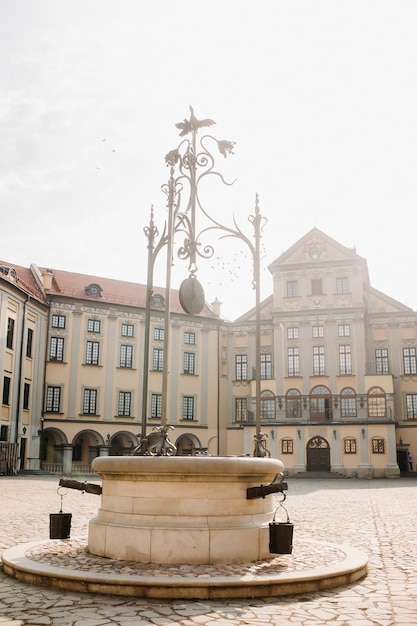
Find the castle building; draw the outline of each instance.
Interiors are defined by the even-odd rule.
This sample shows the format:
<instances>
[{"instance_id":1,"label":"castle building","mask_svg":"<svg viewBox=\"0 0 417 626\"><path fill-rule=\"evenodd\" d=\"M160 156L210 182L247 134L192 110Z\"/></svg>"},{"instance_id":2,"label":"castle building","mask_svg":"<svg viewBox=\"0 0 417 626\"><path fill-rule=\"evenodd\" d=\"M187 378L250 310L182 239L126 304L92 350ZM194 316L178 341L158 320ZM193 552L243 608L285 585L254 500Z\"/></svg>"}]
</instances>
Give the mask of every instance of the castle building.
<instances>
[{"instance_id":1,"label":"castle building","mask_svg":"<svg viewBox=\"0 0 417 626\"><path fill-rule=\"evenodd\" d=\"M183 312L177 291L172 291L168 356L164 349L165 290L153 288L148 338L145 326L146 286L138 284L31 266L30 270L3 262L0 274L0 362L3 385L3 401L0 414L1 446L15 446L17 469L88 473L92 459L99 455L131 454L139 443L144 409L148 434L161 423L163 364L168 358L167 423L173 426L170 437L179 454L252 455L256 420L255 392L257 367L255 309L251 309L232 323L221 318L217 305L207 306L196 316ZM282 459L288 474L330 471L361 478L396 477L409 469L409 454L417 455L417 312L371 287L366 260L314 227L270 265L273 294L261 303L260 418L270 456ZM149 343L148 368L143 356L147 339Z\"/></svg>"}]
</instances>

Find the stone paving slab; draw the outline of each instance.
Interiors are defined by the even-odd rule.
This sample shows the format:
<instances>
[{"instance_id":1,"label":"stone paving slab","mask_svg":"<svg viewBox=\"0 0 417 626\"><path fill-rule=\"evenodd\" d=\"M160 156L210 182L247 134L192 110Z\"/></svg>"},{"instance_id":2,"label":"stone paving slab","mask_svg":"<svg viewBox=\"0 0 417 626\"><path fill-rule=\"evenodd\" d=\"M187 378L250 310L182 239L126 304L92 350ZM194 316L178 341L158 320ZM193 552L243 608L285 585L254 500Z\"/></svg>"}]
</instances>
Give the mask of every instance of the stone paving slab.
<instances>
[{"instance_id":1,"label":"stone paving slab","mask_svg":"<svg viewBox=\"0 0 417 626\"><path fill-rule=\"evenodd\" d=\"M417 579L416 558L417 514L416 481L412 478L394 480L326 480L290 479L286 507L294 524L294 542L301 535L338 545L348 542L369 556L369 575L359 582L332 590L271 599L265 598L240 600L178 601L164 601L64 592L28 585L0 573L0 626L30 626L36 624L63 626L113 625L124 626L148 626L152 624L190 626L204 625L217 626L269 625L274 626L397 626L417 624ZM49 513L59 512L60 501L56 491L59 477L19 477L0 477L0 550L27 542L47 540L49 536ZM64 500L64 511L73 512L72 536L85 535L89 519L95 515L99 505L98 496L70 492Z\"/></svg>"}]
</instances>

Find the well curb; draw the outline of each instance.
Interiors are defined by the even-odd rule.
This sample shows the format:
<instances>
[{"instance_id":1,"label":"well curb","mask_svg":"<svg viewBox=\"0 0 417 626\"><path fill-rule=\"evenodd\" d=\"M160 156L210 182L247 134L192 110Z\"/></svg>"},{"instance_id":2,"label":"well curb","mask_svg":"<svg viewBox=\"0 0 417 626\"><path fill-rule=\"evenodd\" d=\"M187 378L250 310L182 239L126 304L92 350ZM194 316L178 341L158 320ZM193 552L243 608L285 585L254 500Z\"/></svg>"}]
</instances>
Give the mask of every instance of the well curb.
<instances>
[{"instance_id":1,"label":"well curb","mask_svg":"<svg viewBox=\"0 0 417 626\"><path fill-rule=\"evenodd\" d=\"M346 544L336 546L346 557L339 562L311 569L256 576L251 574L222 576L218 575L207 575L195 577L172 575L149 575L99 573L49 565L42 562L32 560L25 555L28 550L45 542L39 541L19 545L5 550L1 556L5 573L21 581L51 588L79 592L158 599L212 599L274 597L326 590L356 582L367 575L368 557L361 551ZM320 546L332 545L324 542L312 542L311 549L320 550Z\"/></svg>"}]
</instances>

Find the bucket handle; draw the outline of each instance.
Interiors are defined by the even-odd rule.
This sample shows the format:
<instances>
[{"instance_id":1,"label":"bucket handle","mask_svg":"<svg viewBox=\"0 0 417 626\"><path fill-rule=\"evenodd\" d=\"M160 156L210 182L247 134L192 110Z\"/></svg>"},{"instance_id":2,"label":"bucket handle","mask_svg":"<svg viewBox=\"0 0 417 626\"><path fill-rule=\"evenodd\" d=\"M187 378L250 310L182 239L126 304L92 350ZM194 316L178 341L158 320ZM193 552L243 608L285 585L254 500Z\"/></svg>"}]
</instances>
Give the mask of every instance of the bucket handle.
<instances>
[{"instance_id":1,"label":"bucket handle","mask_svg":"<svg viewBox=\"0 0 417 626\"><path fill-rule=\"evenodd\" d=\"M284 503L286 499L286 494L284 493L282 493L283 498L280 501L275 511L273 518L273 523L275 523L275 518L279 509L281 509L285 511L287 519L286 522L288 525L290 522L290 520L288 512L284 505Z\"/></svg>"}]
</instances>

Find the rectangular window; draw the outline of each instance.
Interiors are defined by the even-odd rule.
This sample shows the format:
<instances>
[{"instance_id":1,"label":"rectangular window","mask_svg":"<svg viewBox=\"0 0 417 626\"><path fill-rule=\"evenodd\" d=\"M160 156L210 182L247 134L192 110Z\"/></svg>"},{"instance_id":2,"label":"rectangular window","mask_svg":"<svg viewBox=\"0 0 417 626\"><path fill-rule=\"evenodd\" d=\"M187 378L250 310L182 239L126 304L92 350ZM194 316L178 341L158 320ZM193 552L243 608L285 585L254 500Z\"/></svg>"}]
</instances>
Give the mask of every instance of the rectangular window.
<instances>
[{"instance_id":1,"label":"rectangular window","mask_svg":"<svg viewBox=\"0 0 417 626\"><path fill-rule=\"evenodd\" d=\"M375 351L376 363L376 374L379 375L389 374L389 370L388 351L387 349L378 349Z\"/></svg>"},{"instance_id":2,"label":"rectangular window","mask_svg":"<svg viewBox=\"0 0 417 626\"><path fill-rule=\"evenodd\" d=\"M91 341L87 341L86 346L86 365L99 365L99 342Z\"/></svg>"},{"instance_id":3,"label":"rectangular window","mask_svg":"<svg viewBox=\"0 0 417 626\"><path fill-rule=\"evenodd\" d=\"M377 454L384 454L385 452L385 440L382 438L373 438L371 444L372 442L372 453Z\"/></svg>"},{"instance_id":4,"label":"rectangular window","mask_svg":"<svg viewBox=\"0 0 417 626\"><path fill-rule=\"evenodd\" d=\"M287 339L299 339L299 328L297 327L288 327L287 330Z\"/></svg>"},{"instance_id":5,"label":"rectangular window","mask_svg":"<svg viewBox=\"0 0 417 626\"><path fill-rule=\"evenodd\" d=\"M247 355L236 355L235 360L235 379L238 380L247 380Z\"/></svg>"},{"instance_id":6,"label":"rectangular window","mask_svg":"<svg viewBox=\"0 0 417 626\"><path fill-rule=\"evenodd\" d=\"M1 425L0 428L0 441L7 441L8 439L8 426L6 425Z\"/></svg>"},{"instance_id":7,"label":"rectangular window","mask_svg":"<svg viewBox=\"0 0 417 626\"><path fill-rule=\"evenodd\" d=\"M288 349L288 376L300 376L300 366L299 347L292 347Z\"/></svg>"},{"instance_id":8,"label":"rectangular window","mask_svg":"<svg viewBox=\"0 0 417 626\"><path fill-rule=\"evenodd\" d=\"M343 277L341 278L337 278L336 281L336 290L337 294L342 294L349 293L348 277Z\"/></svg>"},{"instance_id":9,"label":"rectangular window","mask_svg":"<svg viewBox=\"0 0 417 626\"><path fill-rule=\"evenodd\" d=\"M351 347L350 345L339 345L339 369L340 375L351 375L352 373Z\"/></svg>"},{"instance_id":10,"label":"rectangular window","mask_svg":"<svg viewBox=\"0 0 417 626\"><path fill-rule=\"evenodd\" d=\"M183 397L182 408L182 419L185 420L194 420L195 418L195 398L192 396L185 396Z\"/></svg>"},{"instance_id":11,"label":"rectangular window","mask_svg":"<svg viewBox=\"0 0 417 626\"><path fill-rule=\"evenodd\" d=\"M154 340L159 341L163 341L164 339L164 328L159 327L155 327L157 328L154 328Z\"/></svg>"},{"instance_id":12,"label":"rectangular window","mask_svg":"<svg viewBox=\"0 0 417 626\"><path fill-rule=\"evenodd\" d=\"M134 337L134 325L126 323L122 323L121 328L121 335L124 337Z\"/></svg>"},{"instance_id":13,"label":"rectangular window","mask_svg":"<svg viewBox=\"0 0 417 626\"><path fill-rule=\"evenodd\" d=\"M121 345L120 348L120 367L123 368L132 368L133 366L133 346L129 345Z\"/></svg>"},{"instance_id":14,"label":"rectangular window","mask_svg":"<svg viewBox=\"0 0 417 626\"><path fill-rule=\"evenodd\" d=\"M58 361L62 362L63 360L64 342L64 338L60 337L51 337L50 342L50 347L49 360L54 361Z\"/></svg>"},{"instance_id":15,"label":"rectangular window","mask_svg":"<svg viewBox=\"0 0 417 626\"><path fill-rule=\"evenodd\" d=\"M163 349L158 348L154 348L153 351L153 371L163 371L164 351Z\"/></svg>"},{"instance_id":16,"label":"rectangular window","mask_svg":"<svg viewBox=\"0 0 417 626\"><path fill-rule=\"evenodd\" d=\"M356 439L352 438L347 438L345 439L344 440L344 453L347 454L356 454L357 452L357 444Z\"/></svg>"},{"instance_id":17,"label":"rectangular window","mask_svg":"<svg viewBox=\"0 0 417 626\"><path fill-rule=\"evenodd\" d=\"M46 412L59 413L60 411L61 389L62 388L48 385L46 395L46 406L45 408Z\"/></svg>"},{"instance_id":18,"label":"rectangular window","mask_svg":"<svg viewBox=\"0 0 417 626\"><path fill-rule=\"evenodd\" d=\"M160 394L152 394L151 397L151 418L161 418L162 412L162 395Z\"/></svg>"},{"instance_id":19,"label":"rectangular window","mask_svg":"<svg viewBox=\"0 0 417 626\"><path fill-rule=\"evenodd\" d=\"M28 329L27 333L26 352L26 357L31 358L32 358L33 344L33 330L29 328Z\"/></svg>"},{"instance_id":20,"label":"rectangular window","mask_svg":"<svg viewBox=\"0 0 417 626\"><path fill-rule=\"evenodd\" d=\"M190 352L186 352L184 353L183 364L183 372L186 374L195 374L195 354Z\"/></svg>"},{"instance_id":21,"label":"rectangular window","mask_svg":"<svg viewBox=\"0 0 417 626\"><path fill-rule=\"evenodd\" d=\"M97 415L97 389L84 389L83 398L83 414L85 415L89 414L90 415Z\"/></svg>"},{"instance_id":22,"label":"rectangular window","mask_svg":"<svg viewBox=\"0 0 417 626\"><path fill-rule=\"evenodd\" d=\"M406 396L406 400L407 418L410 419L417 419L417 394L407 394Z\"/></svg>"},{"instance_id":23,"label":"rectangular window","mask_svg":"<svg viewBox=\"0 0 417 626\"><path fill-rule=\"evenodd\" d=\"M339 324L338 327L338 336L341 337L345 337L350 336L350 328L349 324Z\"/></svg>"},{"instance_id":24,"label":"rectangular window","mask_svg":"<svg viewBox=\"0 0 417 626\"><path fill-rule=\"evenodd\" d=\"M23 402L23 408L24 410L28 410L29 409L30 395L30 384L28 383L24 383Z\"/></svg>"},{"instance_id":25,"label":"rectangular window","mask_svg":"<svg viewBox=\"0 0 417 626\"><path fill-rule=\"evenodd\" d=\"M247 399L248 398L236 398L235 401L235 409L236 421L239 422L247 422L248 418Z\"/></svg>"},{"instance_id":26,"label":"rectangular window","mask_svg":"<svg viewBox=\"0 0 417 626\"><path fill-rule=\"evenodd\" d=\"M127 417L131 415L131 392L119 391L118 404L118 416L127 416Z\"/></svg>"},{"instance_id":27,"label":"rectangular window","mask_svg":"<svg viewBox=\"0 0 417 626\"><path fill-rule=\"evenodd\" d=\"M88 319L87 324L87 331L89 332L96 333L100 333L101 331L101 321L97 319Z\"/></svg>"},{"instance_id":28,"label":"rectangular window","mask_svg":"<svg viewBox=\"0 0 417 626\"><path fill-rule=\"evenodd\" d=\"M190 332L186 331L185 333L184 331L184 343L186 344L195 345L196 343L196 336L194 332Z\"/></svg>"},{"instance_id":29,"label":"rectangular window","mask_svg":"<svg viewBox=\"0 0 417 626\"><path fill-rule=\"evenodd\" d=\"M322 290L322 279L312 279L311 282L311 294L314 295L322 295L323 291Z\"/></svg>"},{"instance_id":30,"label":"rectangular window","mask_svg":"<svg viewBox=\"0 0 417 626\"><path fill-rule=\"evenodd\" d=\"M261 379L271 379L272 377L272 355L270 354L261 354L260 357Z\"/></svg>"},{"instance_id":31,"label":"rectangular window","mask_svg":"<svg viewBox=\"0 0 417 626\"><path fill-rule=\"evenodd\" d=\"M323 338L324 336L324 326L313 326L312 329L312 334L313 338Z\"/></svg>"},{"instance_id":32,"label":"rectangular window","mask_svg":"<svg viewBox=\"0 0 417 626\"><path fill-rule=\"evenodd\" d=\"M403 351L404 375L413 375L417 373L416 348L404 348Z\"/></svg>"},{"instance_id":33,"label":"rectangular window","mask_svg":"<svg viewBox=\"0 0 417 626\"><path fill-rule=\"evenodd\" d=\"M52 317L51 324L52 328L56 328L63 329L66 327L66 316L57 314L53 314Z\"/></svg>"},{"instance_id":34,"label":"rectangular window","mask_svg":"<svg viewBox=\"0 0 417 626\"><path fill-rule=\"evenodd\" d=\"M11 378L7 376L4 376L3 381L3 389L2 404L7 405L9 405L10 393L11 382Z\"/></svg>"},{"instance_id":35,"label":"rectangular window","mask_svg":"<svg viewBox=\"0 0 417 626\"><path fill-rule=\"evenodd\" d=\"M287 288L287 297L294 297L298 296L298 282L296 281L288 281L286 286Z\"/></svg>"},{"instance_id":36,"label":"rectangular window","mask_svg":"<svg viewBox=\"0 0 417 626\"><path fill-rule=\"evenodd\" d=\"M281 442L281 453L284 454L293 454L293 440L291 439L283 439Z\"/></svg>"},{"instance_id":37,"label":"rectangular window","mask_svg":"<svg viewBox=\"0 0 417 626\"><path fill-rule=\"evenodd\" d=\"M15 325L15 321L14 319L9 317L7 323L7 328L6 347L9 349L13 349L14 329Z\"/></svg>"},{"instance_id":38,"label":"rectangular window","mask_svg":"<svg viewBox=\"0 0 417 626\"><path fill-rule=\"evenodd\" d=\"M326 375L325 358L325 351L324 346L313 346L313 375L317 376L320 375Z\"/></svg>"}]
</instances>

